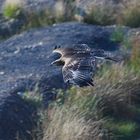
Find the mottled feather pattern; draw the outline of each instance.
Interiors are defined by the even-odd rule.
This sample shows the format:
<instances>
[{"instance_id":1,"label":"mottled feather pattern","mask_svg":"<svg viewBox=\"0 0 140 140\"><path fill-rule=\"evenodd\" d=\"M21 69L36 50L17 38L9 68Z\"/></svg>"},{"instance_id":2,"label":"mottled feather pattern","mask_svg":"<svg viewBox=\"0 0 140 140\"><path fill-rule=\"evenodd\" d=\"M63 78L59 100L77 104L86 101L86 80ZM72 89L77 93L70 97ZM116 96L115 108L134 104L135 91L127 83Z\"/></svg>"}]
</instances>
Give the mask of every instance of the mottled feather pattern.
<instances>
[{"instance_id":1,"label":"mottled feather pattern","mask_svg":"<svg viewBox=\"0 0 140 140\"><path fill-rule=\"evenodd\" d=\"M84 84L88 85L92 84L87 81L92 81L91 78L92 78L92 74L94 70L95 67L91 67L93 66L91 61L90 57L88 57L85 59L80 59L74 60L77 58L75 57L74 56L73 60L71 60L66 66L65 64L62 70L64 81L67 82L78 85L80 83L86 83ZM76 63L73 63L74 62Z\"/></svg>"},{"instance_id":2,"label":"mottled feather pattern","mask_svg":"<svg viewBox=\"0 0 140 140\"><path fill-rule=\"evenodd\" d=\"M74 85L83 86L94 85L93 82L93 77L96 71L97 67L97 59L107 59L114 60L106 54L103 50L94 50L90 48L85 44L79 44L69 48L56 48L53 52L61 54L61 56L59 59L59 61L65 62L64 63L62 70L63 78L65 83L74 84ZM54 61L57 62L58 64L58 61Z\"/></svg>"}]
</instances>

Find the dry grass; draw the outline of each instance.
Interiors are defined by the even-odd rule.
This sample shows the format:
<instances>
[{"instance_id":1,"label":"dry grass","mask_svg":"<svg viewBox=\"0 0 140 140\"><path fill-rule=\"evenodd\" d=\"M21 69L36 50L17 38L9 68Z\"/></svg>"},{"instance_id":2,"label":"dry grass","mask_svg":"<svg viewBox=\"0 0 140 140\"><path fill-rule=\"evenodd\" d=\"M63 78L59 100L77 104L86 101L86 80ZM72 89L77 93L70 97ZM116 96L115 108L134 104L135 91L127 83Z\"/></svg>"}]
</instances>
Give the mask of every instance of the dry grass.
<instances>
[{"instance_id":1,"label":"dry grass","mask_svg":"<svg viewBox=\"0 0 140 140\"><path fill-rule=\"evenodd\" d=\"M24 29L39 27L41 26L42 27L48 25L52 25L52 24L64 22L73 20L74 19L73 14L73 7L71 3L69 1L65 0L61 0L57 2L56 2L54 6L55 7L49 8L48 8L41 10L41 9L38 11L35 10L33 11L28 10L28 11L25 11L24 15L26 19L27 22L25 26L24 25ZM24 9L26 10L26 8Z\"/></svg>"},{"instance_id":2,"label":"dry grass","mask_svg":"<svg viewBox=\"0 0 140 140\"><path fill-rule=\"evenodd\" d=\"M106 2L101 1L101 2L95 0L95 1L91 2L91 5L85 10L84 14L78 13L78 5L72 0L60 0L57 2L55 4L52 8L48 8L40 10L34 10L26 9L25 2L21 0L13 0L15 1L6 0L4 5L3 12L4 17L11 19L12 18L25 18L26 22L24 26L23 30L30 28L42 26L51 25L57 23L69 21L77 21L100 25L113 25L111 24L125 25L133 27L139 27L140 25L140 7L139 0L130 1L132 0L125 1L123 0L118 4L114 4L110 1Z\"/></svg>"},{"instance_id":3,"label":"dry grass","mask_svg":"<svg viewBox=\"0 0 140 140\"><path fill-rule=\"evenodd\" d=\"M131 63L131 64L133 68L134 69L138 72L139 72L140 66L140 36L138 36L134 38L133 41L133 47L132 51L131 60L130 59Z\"/></svg>"},{"instance_id":4,"label":"dry grass","mask_svg":"<svg viewBox=\"0 0 140 140\"><path fill-rule=\"evenodd\" d=\"M64 99L62 104L58 104L58 102L52 103L49 108L46 115L46 119L43 120L43 140L106 140L129 140L134 139L137 137L136 133L140 130L138 122L139 122L138 116L140 115L140 73L136 71L140 68L139 61L140 59L139 54L139 37L133 38L132 45L132 53L130 59L125 62L114 64L111 66L104 66L97 74L95 78L95 87L87 87L81 88L73 87L65 93L61 92L61 96L58 96L57 100L61 101L60 97ZM137 66L137 69L135 67L133 66Z\"/></svg>"},{"instance_id":5,"label":"dry grass","mask_svg":"<svg viewBox=\"0 0 140 140\"><path fill-rule=\"evenodd\" d=\"M11 0L13 1L9 0L5 0L4 6L5 5L14 5L22 7L24 6L25 2L21 0Z\"/></svg>"},{"instance_id":6,"label":"dry grass","mask_svg":"<svg viewBox=\"0 0 140 140\"><path fill-rule=\"evenodd\" d=\"M93 3L91 7L88 9L88 13L84 18L84 22L95 24L102 25L109 25L115 23L116 17L116 10L114 6L110 3L106 4L105 3L97 4L95 3L97 2Z\"/></svg>"},{"instance_id":7,"label":"dry grass","mask_svg":"<svg viewBox=\"0 0 140 140\"><path fill-rule=\"evenodd\" d=\"M108 73L106 70L106 74L99 79L97 81L97 85L98 85L95 90L96 90L95 92L100 98L101 99L99 103L98 107L103 109L102 110L103 116L110 115L118 116L119 117L124 116L130 118L132 117L131 114L130 108L133 108L133 105L137 103L136 99L139 99L140 93L139 95L140 89L140 76L136 75L135 72L131 71L130 71L122 66L114 66L111 71L109 69Z\"/></svg>"},{"instance_id":8,"label":"dry grass","mask_svg":"<svg viewBox=\"0 0 140 140\"><path fill-rule=\"evenodd\" d=\"M88 120L87 122L83 116L82 116L77 112L73 110L73 111L67 108L63 107L55 107L49 114L49 119L46 120L44 124L45 125L44 132L44 136L43 140L98 140L98 137L100 133L100 129L101 129L104 122L105 121L100 120L98 121L94 121Z\"/></svg>"},{"instance_id":9,"label":"dry grass","mask_svg":"<svg viewBox=\"0 0 140 140\"><path fill-rule=\"evenodd\" d=\"M140 95L140 77L131 71L127 70L123 64L112 65L112 68L107 70L102 74L96 77L96 83L94 88L89 87L87 88L73 88L67 92L67 96L63 105L59 106L55 105L50 106L46 115L47 119L44 119L43 125L44 135L43 140L96 140L113 139L110 129L112 129L112 125L107 129L105 124L112 124L105 118L110 117L121 118L121 119L125 117L125 120L135 120L137 113L135 110L135 106L138 102L137 101ZM126 137L128 135L127 132L129 132L131 136L135 130L135 128L132 128L132 134L131 131L128 127L134 127L129 123L124 123L120 124L120 121L117 128L118 131L126 133Z\"/></svg>"},{"instance_id":10,"label":"dry grass","mask_svg":"<svg viewBox=\"0 0 140 140\"><path fill-rule=\"evenodd\" d=\"M140 5L139 0L135 0L133 1L129 1L125 3L123 9L122 7L121 15L119 17L120 21L117 21L121 24L126 25L132 27L139 27L140 25Z\"/></svg>"},{"instance_id":11,"label":"dry grass","mask_svg":"<svg viewBox=\"0 0 140 140\"><path fill-rule=\"evenodd\" d=\"M88 13L84 18L84 21L88 23L103 25L107 25L114 24L124 25L132 27L139 27L140 25L140 5L139 0L133 0L135 1L127 0L128 1L122 0L120 3L116 4L114 4L110 1L109 1L106 3L102 1L101 2L95 1L89 6Z\"/></svg>"},{"instance_id":12,"label":"dry grass","mask_svg":"<svg viewBox=\"0 0 140 140\"><path fill-rule=\"evenodd\" d=\"M104 66L102 68L95 77L95 87L82 87L84 88L73 87L65 92L61 91L60 90L56 101L50 104L49 108L45 111L41 112L41 116L39 124L39 128L35 131L39 137L38 139L49 140L115 140L130 140L134 139L136 133L140 131L139 123L140 107L140 73L136 71L140 68L139 61L140 63L139 38L133 38L132 47L132 53L129 60L126 62ZM34 103L39 106L40 102L40 98L35 96L30 93L29 97L27 96L24 97L30 101L33 101L29 99L33 99Z\"/></svg>"},{"instance_id":13,"label":"dry grass","mask_svg":"<svg viewBox=\"0 0 140 140\"><path fill-rule=\"evenodd\" d=\"M21 13L25 4L25 2L20 0L11 0L13 1L9 0L6 0L3 6L3 13L4 17L9 19L13 18L17 18Z\"/></svg>"},{"instance_id":14,"label":"dry grass","mask_svg":"<svg viewBox=\"0 0 140 140\"><path fill-rule=\"evenodd\" d=\"M47 9L32 10L29 8L27 8L26 2L25 2L21 0L13 0L15 1L6 0L3 6L3 16L8 19L17 18L21 20L25 20L25 24L23 25L23 29L21 30L25 30L31 28L40 27L40 26L42 27L47 25L51 25L55 23L65 22L66 21L70 21L74 19L73 11L74 12L73 6L73 2L71 1L65 0L61 0L57 2L56 2L54 6L50 8L48 7L45 8Z\"/></svg>"}]
</instances>

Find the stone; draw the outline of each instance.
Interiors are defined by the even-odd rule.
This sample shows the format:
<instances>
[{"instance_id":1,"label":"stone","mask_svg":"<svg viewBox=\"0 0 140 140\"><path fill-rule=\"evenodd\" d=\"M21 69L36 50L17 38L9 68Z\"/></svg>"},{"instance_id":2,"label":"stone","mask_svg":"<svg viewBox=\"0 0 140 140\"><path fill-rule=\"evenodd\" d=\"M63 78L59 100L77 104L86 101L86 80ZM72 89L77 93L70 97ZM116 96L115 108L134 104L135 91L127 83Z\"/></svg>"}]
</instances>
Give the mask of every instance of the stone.
<instances>
[{"instance_id":1,"label":"stone","mask_svg":"<svg viewBox=\"0 0 140 140\"><path fill-rule=\"evenodd\" d=\"M22 99L19 95L15 94L7 94L1 93L0 96L0 140L10 140L25 139L32 140L33 129L35 129L36 125L35 116L37 116L36 113L35 108L30 104Z\"/></svg>"},{"instance_id":2,"label":"stone","mask_svg":"<svg viewBox=\"0 0 140 140\"><path fill-rule=\"evenodd\" d=\"M54 46L59 45L63 47L69 47L73 44L86 44L90 47L99 49L103 49L107 51L113 52L119 51L120 47L120 44L111 40L110 38L112 34L116 29L116 26L108 26L104 27L85 24L74 22L70 22L68 23L64 23L42 28L36 29L31 29L30 31L24 32L18 35L16 35L5 41L0 43L0 55L1 59L0 66L0 71L4 72L4 74L0 75L0 93L12 93L23 92L33 90L36 85L40 86L39 87L39 91L44 95L48 95L46 96L52 99L51 94L52 89L66 89L67 85L63 81L61 70L62 69L55 66L50 66L50 64L55 58L51 57ZM125 27L123 29L124 33L129 33L130 29Z\"/></svg>"}]
</instances>

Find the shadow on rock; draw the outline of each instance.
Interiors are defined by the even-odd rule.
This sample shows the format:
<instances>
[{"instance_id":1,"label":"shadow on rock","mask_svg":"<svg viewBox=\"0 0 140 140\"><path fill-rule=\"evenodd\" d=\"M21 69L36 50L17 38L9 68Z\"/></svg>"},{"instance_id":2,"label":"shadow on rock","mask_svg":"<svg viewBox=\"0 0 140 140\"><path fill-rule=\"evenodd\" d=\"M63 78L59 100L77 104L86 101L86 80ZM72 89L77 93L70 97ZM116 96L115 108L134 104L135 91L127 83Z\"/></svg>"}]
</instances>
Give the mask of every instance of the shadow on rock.
<instances>
[{"instance_id":1,"label":"shadow on rock","mask_svg":"<svg viewBox=\"0 0 140 140\"><path fill-rule=\"evenodd\" d=\"M0 140L15 140L19 139L26 140L32 140L33 138L32 139L33 132L32 132L36 125L35 119L36 113L36 112L34 107L30 105L22 99L21 98L21 97L15 94L14 95L8 94L0 94Z\"/></svg>"}]
</instances>

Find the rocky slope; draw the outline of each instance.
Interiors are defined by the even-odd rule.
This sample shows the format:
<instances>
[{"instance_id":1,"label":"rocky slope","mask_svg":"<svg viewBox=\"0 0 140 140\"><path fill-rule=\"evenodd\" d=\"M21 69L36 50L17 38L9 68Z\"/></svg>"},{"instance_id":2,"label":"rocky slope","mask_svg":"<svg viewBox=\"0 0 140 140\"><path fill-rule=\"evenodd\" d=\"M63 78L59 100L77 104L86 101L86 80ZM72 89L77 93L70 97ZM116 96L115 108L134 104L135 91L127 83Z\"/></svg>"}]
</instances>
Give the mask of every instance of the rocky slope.
<instances>
[{"instance_id":1,"label":"rocky slope","mask_svg":"<svg viewBox=\"0 0 140 140\"><path fill-rule=\"evenodd\" d=\"M9 21L6 17L3 17L3 8L4 2L7 0L0 0L0 38L6 38L14 34L21 32L21 28L23 31L24 27L27 29L26 25L28 25L29 20L34 20L29 18L28 17L36 16L41 17L41 12L42 14L49 13L43 16L48 16L52 23L58 22L60 20L61 23L62 21L58 18L64 18L66 21L77 20L83 21L87 23L90 23L90 19L88 19L90 15L89 13L92 13L93 7L98 7L106 12L107 10L104 9L110 9L112 6L112 13L111 11L108 12L111 17L114 16L113 14L118 14L121 10L122 9L126 7L125 5L127 2L131 2L131 0L100 0L102 1L94 0L77 0L73 1L61 0L60 1L54 0L38 0L40 1L34 0L25 0L23 3L21 7L23 13L14 19L10 19ZM103 13L100 13L99 16L104 16ZM114 20L113 24L117 24L119 22L115 22ZM105 23L107 24L102 24L105 25L110 25L110 23ZM137 4L134 1L133 5ZM46 25L48 24L46 20L45 26ZM111 18L109 17L107 17L106 14L104 15L108 18ZM55 19L52 20L51 17ZM114 13L113 12L114 10L116 12ZM29 16L26 17L26 14L27 15ZM98 21L99 20L100 23L100 19L97 20ZM39 21L35 21L33 22L37 22ZM102 21L103 23L105 22L103 21ZM92 22L95 23L97 22Z\"/></svg>"},{"instance_id":2,"label":"rocky slope","mask_svg":"<svg viewBox=\"0 0 140 140\"><path fill-rule=\"evenodd\" d=\"M1 77L0 75L1 85L0 84L1 92L14 91L15 89L21 91L29 88L37 82L34 81L39 81L43 77L57 77L57 75L61 75L60 69L53 66L51 68L50 63L53 58L49 57L55 45L61 45L64 47L70 46L73 44L83 43L87 44L91 47L101 48L107 50L114 50L119 49L119 45L115 43L110 41L111 32L116 28L112 27L101 27L83 24L77 23L65 23L63 24L57 25L45 28L36 29L25 32L19 35L17 35L5 41L0 44L0 54L1 64L0 69ZM47 78L51 80L51 81L47 80L45 84L48 88L46 90L51 88L60 87L64 85L62 82L58 81L55 85L51 85L53 78Z\"/></svg>"},{"instance_id":3,"label":"rocky slope","mask_svg":"<svg viewBox=\"0 0 140 140\"><path fill-rule=\"evenodd\" d=\"M15 94L14 95L8 94L2 94L1 92L0 97L0 140L10 140L25 139L32 140L32 131L35 127L36 126L35 117L36 116L35 112L35 108L33 108L33 106L24 101L21 97Z\"/></svg>"},{"instance_id":4,"label":"rocky slope","mask_svg":"<svg viewBox=\"0 0 140 140\"><path fill-rule=\"evenodd\" d=\"M89 10L87 9L94 5L107 4L105 5L109 4L112 4L112 6L117 6L121 5L120 6L127 2L131 2L131 0L99 0L101 1L95 0L75 0L73 4L75 7L79 7L81 9L85 10L85 12ZM32 9L33 7L33 10L45 9L47 8L51 9L55 8L56 3L59 2L58 0L25 0L25 2L24 0L25 8ZM0 7L1 7L0 9L2 9L2 6L6 0L0 0ZM60 1L64 2L68 2L70 1L64 0L60 0Z\"/></svg>"},{"instance_id":5,"label":"rocky slope","mask_svg":"<svg viewBox=\"0 0 140 140\"><path fill-rule=\"evenodd\" d=\"M64 84L62 76L61 69L55 66L50 66L50 64L55 58L50 56L55 45L60 45L63 47L69 47L73 44L88 44L90 47L95 48L103 49L114 53L114 51L120 52L120 43L114 42L109 38L113 35L111 34L118 28L115 26L108 26L104 27L85 24L73 22L65 23L50 26L45 28L33 29L29 31L14 36L7 40L0 43L0 91L0 123L1 121L0 130L0 140L15 140L10 137L15 137L18 130L21 135L25 135L27 139L30 139L30 135L28 135L26 130L31 130L33 125L31 120L33 120L33 115L32 106L23 101L20 96L16 95L18 94L22 95L26 91L34 91L35 88L38 87L40 93L43 94L45 104L47 105L49 100L53 100L51 99L56 95L51 89L66 89L67 85ZM123 32L127 35L134 34L138 33L138 29L131 29L124 27Z\"/></svg>"},{"instance_id":6,"label":"rocky slope","mask_svg":"<svg viewBox=\"0 0 140 140\"><path fill-rule=\"evenodd\" d=\"M73 44L78 44L83 43L87 44L91 47L96 48L112 51L119 50L120 44L111 41L110 37L116 28L115 26L105 27L95 26L84 24L70 22L72 23L65 23L52 26L45 28L36 29L25 32L19 35L16 35L4 42L0 43L0 61L1 59L0 68L0 89L1 87L0 93L7 93L23 92L27 90L32 90L35 84L39 84L40 89L42 93L46 93L53 88L65 88L65 84L63 83L61 71L60 69L54 66L49 66L53 58L49 57L55 45L61 45L65 47L71 46ZM130 32L128 28L124 28L124 32Z\"/></svg>"}]
</instances>

